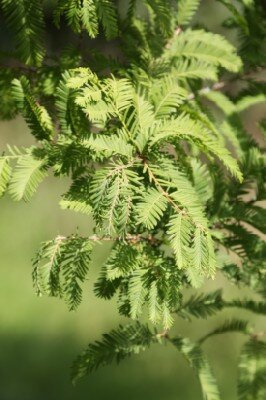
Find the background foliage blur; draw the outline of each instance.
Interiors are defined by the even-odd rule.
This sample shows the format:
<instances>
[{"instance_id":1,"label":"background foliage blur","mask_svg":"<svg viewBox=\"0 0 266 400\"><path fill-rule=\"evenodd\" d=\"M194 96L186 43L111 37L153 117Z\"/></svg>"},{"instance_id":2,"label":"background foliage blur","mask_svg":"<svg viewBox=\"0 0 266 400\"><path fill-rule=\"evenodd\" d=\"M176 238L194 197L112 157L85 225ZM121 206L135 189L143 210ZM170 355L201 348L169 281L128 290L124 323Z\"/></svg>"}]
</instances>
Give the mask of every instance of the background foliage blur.
<instances>
[{"instance_id":1,"label":"background foliage blur","mask_svg":"<svg viewBox=\"0 0 266 400\"><path fill-rule=\"evenodd\" d=\"M151 398L155 400L195 400L200 399L199 385L191 370L172 347L159 347L128 360L118 367L114 365L100 370L84 380L75 387L70 384L69 373L71 362L89 341L97 339L102 331L108 331L124 320L117 314L111 302L96 299L92 292L93 280L96 276L100 263L105 260L106 247L100 246L92 265L91 278L86 284L85 294L86 299L76 313L70 313L64 304L56 299L36 298L32 288L31 275L31 259L40 242L60 234L65 235L74 231L78 227L80 233L89 234L93 231L90 219L73 213L60 210L58 203L60 196L67 187L67 181L47 178L30 204L12 203L9 198L2 199L0 205L0 373L0 400L48 400L111 399L122 399L126 397L130 400ZM212 339L205 345L210 361L215 371L223 399L232 400L236 398L235 378L238 352L243 341L241 335L230 334ZM32 139L24 122L19 118L13 121L0 123L0 151L3 151L7 143L21 146L30 144ZM200 11L201 20L213 31L225 33L218 23L227 12L219 3L211 0L203 1ZM233 312L225 311L218 317L210 318L207 323L195 321L191 324L180 321L176 322L173 331L183 334L189 333L190 337L195 338L217 325L218 321ZM262 106L252 110L245 117L248 127L256 136L256 129L252 122L254 113L264 114L266 108ZM225 286L225 282L219 277L216 281L207 283L208 288L223 287L228 298L233 295L232 288ZM262 326L262 318L254 316L254 323L259 330ZM238 312L238 317L245 316L245 312ZM231 36L232 42L237 39Z\"/></svg>"}]
</instances>

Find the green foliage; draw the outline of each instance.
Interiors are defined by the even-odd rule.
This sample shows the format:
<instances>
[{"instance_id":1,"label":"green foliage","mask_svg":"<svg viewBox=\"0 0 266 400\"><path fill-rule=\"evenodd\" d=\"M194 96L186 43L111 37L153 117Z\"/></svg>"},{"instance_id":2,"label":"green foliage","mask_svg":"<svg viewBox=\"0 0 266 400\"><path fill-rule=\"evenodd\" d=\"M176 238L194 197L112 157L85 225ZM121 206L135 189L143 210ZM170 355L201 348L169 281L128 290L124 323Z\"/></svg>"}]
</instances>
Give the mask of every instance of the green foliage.
<instances>
[{"instance_id":1,"label":"green foliage","mask_svg":"<svg viewBox=\"0 0 266 400\"><path fill-rule=\"evenodd\" d=\"M190 59L205 62L211 66L220 66L237 73L241 66L241 61L235 53L234 47L221 36L200 30L192 30L188 29L181 33L173 40L166 53L169 56L173 57L173 60L183 57Z\"/></svg>"},{"instance_id":2,"label":"green foliage","mask_svg":"<svg viewBox=\"0 0 266 400\"><path fill-rule=\"evenodd\" d=\"M248 322L244 320L237 319L234 319L226 321L220 326L219 326L207 334L198 341L202 343L207 339L212 336L226 333L236 332L245 333L243 334L248 333Z\"/></svg>"},{"instance_id":3,"label":"green foliage","mask_svg":"<svg viewBox=\"0 0 266 400\"><path fill-rule=\"evenodd\" d=\"M73 365L73 381L100 367L125 358L155 343L172 343L182 353L199 376L204 399L220 400L216 382L201 346L207 338L229 332L243 332L248 338L240 357L238 390L240 400L265 399L265 352L264 333L253 331L246 320L234 318L225 321L193 343L188 338L172 337L170 330L177 317L206 319L227 308L244 310L264 316L266 311L265 181L266 161L263 149L247 130L242 116L265 102L265 86L262 69L265 65L265 8L261 0L220 1L229 16L223 23L224 29L233 29L238 36L238 47L233 46L224 36L206 30L197 19L198 0L164 1L128 1L121 10L115 1L107 0L68 0L53 2L0 0L3 13L3 27L7 32L12 52L0 49L0 71L1 119L10 119L21 113L36 142L34 146L24 149L8 147L0 156L0 197L8 192L13 200L29 201L48 172L56 178L66 177L72 183L60 201L61 209L81 213L93 219L94 235L87 237L61 235L42 244L33 261L33 280L37 294L63 298L70 310L76 310L82 299L82 288L88 277L93 245L108 241L111 249L94 286L95 296L108 300L113 298L122 317L136 320L134 325L121 326L90 345ZM225 299L221 290L202 292L197 291L207 279L215 279L217 271L238 288L248 287L257 297ZM52 14L59 34L68 40L67 47L62 48L60 42L46 46L50 28L46 24ZM140 324L139 319L147 319L153 328ZM257 121L263 132L265 123ZM187 288L192 292L188 299Z\"/></svg>"},{"instance_id":4,"label":"green foliage","mask_svg":"<svg viewBox=\"0 0 266 400\"><path fill-rule=\"evenodd\" d=\"M74 31L75 33L79 33L84 29L86 30L90 37L94 38L98 35L99 27L99 22L101 22L106 34L107 39L111 39L117 35L117 27L116 10L111 0L87 0L83 1L77 0L60 0L54 13L54 18L57 25L59 28L61 15L64 15L68 23Z\"/></svg>"},{"instance_id":5,"label":"green foliage","mask_svg":"<svg viewBox=\"0 0 266 400\"><path fill-rule=\"evenodd\" d=\"M9 186L9 192L13 200L19 201L23 199L28 202L32 196L37 189L38 185L45 178L46 174L44 167L44 160L41 159L39 160L34 159L31 154L26 154L19 157L18 161L12 175Z\"/></svg>"},{"instance_id":6,"label":"green foliage","mask_svg":"<svg viewBox=\"0 0 266 400\"><path fill-rule=\"evenodd\" d=\"M182 308L176 311L183 317L188 318L191 316L198 318L206 318L217 313L218 311L222 310L224 306L224 302L222 298L222 294L221 290L216 290L218 291L210 292L205 294L193 295L185 302L182 304Z\"/></svg>"},{"instance_id":7,"label":"green foliage","mask_svg":"<svg viewBox=\"0 0 266 400\"><path fill-rule=\"evenodd\" d=\"M11 0L1 0L0 4L3 10L8 25L10 29L15 36L16 53L22 61L29 65L41 65L44 55L44 45L43 41L44 27L44 15L42 1L34 0L19 0L15 2Z\"/></svg>"},{"instance_id":8,"label":"green foliage","mask_svg":"<svg viewBox=\"0 0 266 400\"><path fill-rule=\"evenodd\" d=\"M119 326L117 330L112 330L109 334L104 334L102 341L97 341L94 343L89 344L88 348L77 358L73 365L72 374L72 378L74 382L88 373L102 366L110 364L114 361L119 362L133 354L137 354L140 350L144 350L155 340L154 336L147 326L138 323L134 325Z\"/></svg>"},{"instance_id":9,"label":"green foliage","mask_svg":"<svg viewBox=\"0 0 266 400\"><path fill-rule=\"evenodd\" d=\"M239 400L264 399L266 392L266 373L266 345L264 341L259 340L255 337L249 340L243 347L240 357L239 363L239 367L238 390L238 396Z\"/></svg>"},{"instance_id":10,"label":"green foliage","mask_svg":"<svg viewBox=\"0 0 266 400\"><path fill-rule=\"evenodd\" d=\"M4 193L6 189L7 185L9 181L11 170L10 168L8 159L4 157L1 157L0 160L0 178L1 176L0 185L0 195L2 196Z\"/></svg>"},{"instance_id":11,"label":"green foliage","mask_svg":"<svg viewBox=\"0 0 266 400\"><path fill-rule=\"evenodd\" d=\"M23 115L31 130L35 137L40 140L49 138L53 132L53 126L52 121L46 109L37 102L30 93L30 89L28 80L23 76L20 81L17 79L13 80L13 96L17 104L19 109Z\"/></svg>"},{"instance_id":12,"label":"green foliage","mask_svg":"<svg viewBox=\"0 0 266 400\"><path fill-rule=\"evenodd\" d=\"M188 24L192 18L194 14L197 10L200 3L200 0L182 0L178 2L178 24L182 26Z\"/></svg>"},{"instance_id":13,"label":"green foliage","mask_svg":"<svg viewBox=\"0 0 266 400\"><path fill-rule=\"evenodd\" d=\"M31 148L27 149L26 153L21 152L18 148L10 149L11 155L1 157L0 160L0 177L1 175L0 192L2 196L7 189L13 200L18 201L22 200L29 201L32 196L36 191L38 186L47 175L47 159L42 154L38 154L37 149ZM12 160L16 160L16 165L12 171L11 164Z\"/></svg>"},{"instance_id":14,"label":"green foliage","mask_svg":"<svg viewBox=\"0 0 266 400\"><path fill-rule=\"evenodd\" d=\"M191 343L189 339L185 338L178 337L171 339L171 343L176 347L187 360L191 366L196 372L200 381L202 392L204 399L209 400L219 400L220 398L219 391L214 377L208 362L202 351L202 349L196 344Z\"/></svg>"},{"instance_id":15,"label":"green foliage","mask_svg":"<svg viewBox=\"0 0 266 400\"><path fill-rule=\"evenodd\" d=\"M167 206L167 202L166 198L163 193L159 192L156 188L152 188L141 198L143 198L142 202L138 203L137 207L137 211L138 223L144 224L149 230L155 227L158 221L162 216Z\"/></svg>"},{"instance_id":16,"label":"green foliage","mask_svg":"<svg viewBox=\"0 0 266 400\"><path fill-rule=\"evenodd\" d=\"M242 309L253 312L259 314L266 315L266 306L264 301L258 301L246 299L235 299L230 301L226 301L222 296L222 290L217 290L212 292L206 293L201 293L197 295L192 295L188 300L183 302L181 308L176 310L176 313L184 318L189 318L192 316L198 318L206 318L210 316L214 315L225 308L233 307Z\"/></svg>"},{"instance_id":17,"label":"green foliage","mask_svg":"<svg viewBox=\"0 0 266 400\"><path fill-rule=\"evenodd\" d=\"M2 101L1 100L0 118L4 120L6 119L7 120L11 119L16 116L17 110L16 102L15 101L10 90L11 83L14 78L14 73L8 69L6 68L1 68L0 66L0 94Z\"/></svg>"},{"instance_id":18,"label":"green foliage","mask_svg":"<svg viewBox=\"0 0 266 400\"><path fill-rule=\"evenodd\" d=\"M85 238L75 236L68 238L59 236L53 240L43 243L38 252L33 262L33 281L38 295L46 293L52 296L62 296L68 305L70 310L75 310L82 300L82 290L80 285L85 279L87 275L92 247L91 243Z\"/></svg>"}]
</instances>

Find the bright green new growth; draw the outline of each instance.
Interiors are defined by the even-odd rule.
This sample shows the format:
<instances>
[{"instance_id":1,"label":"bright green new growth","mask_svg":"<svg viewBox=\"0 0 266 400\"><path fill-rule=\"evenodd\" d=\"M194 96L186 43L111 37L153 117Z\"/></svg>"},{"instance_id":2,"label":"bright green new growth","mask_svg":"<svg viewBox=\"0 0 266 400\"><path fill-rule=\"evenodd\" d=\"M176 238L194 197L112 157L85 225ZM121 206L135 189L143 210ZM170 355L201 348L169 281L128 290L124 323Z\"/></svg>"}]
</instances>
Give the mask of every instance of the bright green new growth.
<instances>
[{"instance_id":1,"label":"bright green new growth","mask_svg":"<svg viewBox=\"0 0 266 400\"><path fill-rule=\"evenodd\" d=\"M265 10L261 0L238 1L240 8L227 1L219 0L230 14L223 25L239 33L239 49L235 48L226 38L192 25L200 1L130 0L122 10L111 0L67 0L51 2L49 13L41 0L0 0L5 22L12 33L15 45L13 54L0 53L0 92L3 102L0 112L0 118L13 118L18 112L22 114L36 140L36 145L27 149L7 148L0 158L0 197L8 192L13 200L29 201L49 172L56 177L69 176L73 182L60 201L61 208L89 215L95 223L94 236L59 236L42 244L33 261L33 281L37 294L61 297L72 311L82 302L82 290L89 275L91 255L100 242L111 242L112 248L95 284L95 295L107 300L115 296L119 313L136 321L113 330L88 347L73 365L72 375L74 381L100 367L121 360L154 344L169 342L184 356L198 375L205 400L221 399L216 381L201 346L210 336L230 332L241 332L249 337L240 356L238 388L238 398L242 400L264 399L266 394L264 332L254 333L246 320L234 319L228 320L193 343L187 338L173 337L170 330L176 316L186 319L210 317L226 308L238 308L265 315L266 311L265 224L266 212L262 202L265 198L265 157L259 145L246 130L241 118L243 111L265 101L265 84L255 77L265 64ZM233 285L250 287L262 300L244 299L225 300L221 291L200 294L198 289L207 278L215 279L218 269ZM46 21L51 14L58 29L67 29L74 44L54 51L45 47ZM112 56L107 56L101 44L111 39ZM187 287L195 291L192 297L184 299ZM239 89L241 80L245 82L245 89ZM261 128L265 128L265 121L258 121ZM142 325L144 314L148 321Z\"/></svg>"}]
</instances>

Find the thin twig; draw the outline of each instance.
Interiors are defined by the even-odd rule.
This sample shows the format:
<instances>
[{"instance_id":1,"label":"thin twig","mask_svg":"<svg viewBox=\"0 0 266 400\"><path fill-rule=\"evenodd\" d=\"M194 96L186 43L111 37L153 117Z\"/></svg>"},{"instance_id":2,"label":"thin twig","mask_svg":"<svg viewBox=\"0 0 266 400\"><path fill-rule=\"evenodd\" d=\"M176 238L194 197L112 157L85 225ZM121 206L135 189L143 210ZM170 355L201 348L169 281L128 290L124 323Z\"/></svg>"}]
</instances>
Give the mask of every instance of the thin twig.
<instances>
[{"instance_id":1,"label":"thin twig","mask_svg":"<svg viewBox=\"0 0 266 400\"><path fill-rule=\"evenodd\" d=\"M156 336L158 339L163 338L164 338L168 339L169 337L169 329L165 329L163 332L156 334Z\"/></svg>"},{"instance_id":2,"label":"thin twig","mask_svg":"<svg viewBox=\"0 0 266 400\"><path fill-rule=\"evenodd\" d=\"M88 240L96 242L107 241L128 241L132 243L137 243L141 241L147 241L154 244L158 242L158 239L151 235L146 236L142 236L141 234L132 235L134 234L126 234L125 236L121 237L114 237L106 235L105 236L101 236L93 235L89 237L88 236Z\"/></svg>"},{"instance_id":3,"label":"thin twig","mask_svg":"<svg viewBox=\"0 0 266 400\"><path fill-rule=\"evenodd\" d=\"M203 88L197 92L197 96L198 95L203 95L208 93L212 91L217 91L222 89L226 86L227 82L222 81L214 84L210 87L208 86ZM196 94L192 93L187 96L187 100L189 100L190 101L195 99L196 95Z\"/></svg>"}]
</instances>

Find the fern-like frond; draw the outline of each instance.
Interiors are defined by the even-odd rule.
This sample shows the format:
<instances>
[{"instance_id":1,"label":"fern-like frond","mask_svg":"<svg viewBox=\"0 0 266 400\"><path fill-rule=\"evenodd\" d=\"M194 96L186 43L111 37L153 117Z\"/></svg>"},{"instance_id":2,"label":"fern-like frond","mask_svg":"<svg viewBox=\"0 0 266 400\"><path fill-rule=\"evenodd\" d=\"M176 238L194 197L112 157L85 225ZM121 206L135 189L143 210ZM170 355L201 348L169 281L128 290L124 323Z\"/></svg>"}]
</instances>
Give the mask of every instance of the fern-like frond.
<instances>
[{"instance_id":1,"label":"fern-like frond","mask_svg":"<svg viewBox=\"0 0 266 400\"><path fill-rule=\"evenodd\" d=\"M70 72L66 71L62 76L56 91L56 105L58 113L58 116L62 133L67 135L72 133L71 112L71 91L67 84L71 76Z\"/></svg>"},{"instance_id":2,"label":"fern-like frond","mask_svg":"<svg viewBox=\"0 0 266 400\"><path fill-rule=\"evenodd\" d=\"M66 87L70 88L71 89L79 89L83 87L87 84L89 83L98 82L98 79L96 75L92 72L90 68L86 67L78 67L70 70L62 74L62 80L65 81Z\"/></svg>"},{"instance_id":3,"label":"fern-like frond","mask_svg":"<svg viewBox=\"0 0 266 400\"><path fill-rule=\"evenodd\" d=\"M140 152L143 150L147 143L150 135L152 131L154 124L155 117L152 105L144 98L144 96L136 92L133 98L133 111L129 110L126 116L125 121L127 125L130 132L130 135L136 144Z\"/></svg>"},{"instance_id":4,"label":"fern-like frond","mask_svg":"<svg viewBox=\"0 0 266 400\"><path fill-rule=\"evenodd\" d=\"M117 15L115 6L112 0L97 0L96 6L99 19L101 22L104 29L105 33L107 39L112 39L116 37L118 33Z\"/></svg>"},{"instance_id":5,"label":"fern-like frond","mask_svg":"<svg viewBox=\"0 0 266 400\"><path fill-rule=\"evenodd\" d=\"M178 3L178 17L177 15L178 24L182 26L185 25L189 24L189 23L193 17L199 6L200 2L200 0L180 0Z\"/></svg>"},{"instance_id":6,"label":"fern-like frond","mask_svg":"<svg viewBox=\"0 0 266 400\"><path fill-rule=\"evenodd\" d=\"M211 65L224 67L226 69L233 72L237 72L241 66L241 59L236 55L234 46L232 45L222 36L201 30L193 30L187 29L187 30L179 34L172 42L167 51L168 56L176 58L181 57L185 57L189 59L194 59L205 62Z\"/></svg>"},{"instance_id":7,"label":"fern-like frond","mask_svg":"<svg viewBox=\"0 0 266 400\"><path fill-rule=\"evenodd\" d=\"M95 38L98 34L98 27L97 8L94 0L83 0L82 4L81 13L81 19L83 26L87 31L90 37Z\"/></svg>"},{"instance_id":8,"label":"fern-like frond","mask_svg":"<svg viewBox=\"0 0 266 400\"><path fill-rule=\"evenodd\" d=\"M207 220L204 214L204 211L196 191L191 182L186 175L178 169L177 165L172 162L168 159L162 156L159 160L159 164L165 164L163 169L155 165L150 165L150 170L155 176L159 184L160 184L168 190L170 188L173 190L170 196L172 201L173 200L182 206L182 208L189 216L195 224L199 224L207 228ZM165 193L163 194L167 197Z\"/></svg>"},{"instance_id":9,"label":"fern-like frond","mask_svg":"<svg viewBox=\"0 0 266 400\"><path fill-rule=\"evenodd\" d=\"M204 274L200 271L196 270L193 266L189 266L191 267L186 268L185 273L188 281L191 286L196 289L200 288L203 285L204 281Z\"/></svg>"},{"instance_id":10,"label":"fern-like frond","mask_svg":"<svg viewBox=\"0 0 266 400\"><path fill-rule=\"evenodd\" d=\"M65 11L66 19L68 23L71 27L75 33L80 33L81 29L81 16L80 1L78 0L70 0L64 1L64 0L60 2L63 4L65 3L66 10Z\"/></svg>"},{"instance_id":11,"label":"fern-like frond","mask_svg":"<svg viewBox=\"0 0 266 400\"><path fill-rule=\"evenodd\" d=\"M179 57L173 61L173 67L171 73L172 76L182 81L186 79L208 79L216 82L218 75L217 66L209 64L205 61L194 59L188 59L184 57Z\"/></svg>"},{"instance_id":12,"label":"fern-like frond","mask_svg":"<svg viewBox=\"0 0 266 400\"><path fill-rule=\"evenodd\" d=\"M81 2L78 0L59 0L56 7L54 11L54 20L55 24L59 29L61 16L64 14L68 25L72 28L75 33L80 33L81 31Z\"/></svg>"},{"instance_id":13,"label":"fern-like frond","mask_svg":"<svg viewBox=\"0 0 266 400\"><path fill-rule=\"evenodd\" d=\"M143 276L145 272L146 271L140 268L134 271L131 276L129 282L129 287L128 294L129 292L130 311L130 315L132 319L136 319L137 318L141 315L144 301L145 301L145 297L147 292L145 287L144 284Z\"/></svg>"},{"instance_id":14,"label":"fern-like frond","mask_svg":"<svg viewBox=\"0 0 266 400\"><path fill-rule=\"evenodd\" d=\"M199 137L203 137L207 135L206 130L199 122L192 119L186 114L182 113L176 118L173 117L168 120L165 120L163 124L159 126L157 132L156 130L150 140L151 145L152 145L162 140L166 140L176 135L177 136L187 135Z\"/></svg>"},{"instance_id":15,"label":"fern-like frond","mask_svg":"<svg viewBox=\"0 0 266 400\"><path fill-rule=\"evenodd\" d=\"M45 53L44 46L44 17L42 1L36 0L1 0L0 4L1 4L7 23L11 30L15 35L15 50L21 60L26 64L40 66L42 62Z\"/></svg>"},{"instance_id":16,"label":"fern-like frond","mask_svg":"<svg viewBox=\"0 0 266 400\"><path fill-rule=\"evenodd\" d=\"M141 202L138 203L136 207L137 219L138 223L142 224L149 229L154 228L162 216L167 207L168 202L163 193L154 188L150 188L146 193L141 196Z\"/></svg>"},{"instance_id":17,"label":"fern-like frond","mask_svg":"<svg viewBox=\"0 0 266 400\"><path fill-rule=\"evenodd\" d=\"M127 13L127 19L131 22L133 17L134 17L135 12L137 5L137 0L129 0L128 8Z\"/></svg>"},{"instance_id":18,"label":"fern-like frond","mask_svg":"<svg viewBox=\"0 0 266 400\"><path fill-rule=\"evenodd\" d=\"M241 352L238 369L238 399L241 400L264 400L266 395L266 343L255 337L247 342L243 347Z\"/></svg>"},{"instance_id":19,"label":"fern-like frond","mask_svg":"<svg viewBox=\"0 0 266 400\"><path fill-rule=\"evenodd\" d=\"M120 113L127 109L130 105L132 101L132 98L134 94L134 90L131 82L127 79L115 79L115 77L112 77L112 78L105 81L106 86L104 90L107 91L108 95L109 96L114 108L114 113L118 112Z\"/></svg>"},{"instance_id":20,"label":"fern-like frond","mask_svg":"<svg viewBox=\"0 0 266 400\"><path fill-rule=\"evenodd\" d=\"M200 227L196 227L194 234L192 253L192 258L195 270L200 272L206 270L208 267L208 249L204 232L202 231Z\"/></svg>"},{"instance_id":21,"label":"fern-like frond","mask_svg":"<svg viewBox=\"0 0 266 400\"><path fill-rule=\"evenodd\" d=\"M206 318L213 315L222 310L224 306L224 302L222 298L222 294L221 290L215 290L217 291L206 293L196 294L190 297L186 302L182 304L181 308L177 310L178 314L185 318L192 316L198 318Z\"/></svg>"},{"instance_id":22,"label":"fern-like frond","mask_svg":"<svg viewBox=\"0 0 266 400\"><path fill-rule=\"evenodd\" d=\"M62 296L66 302L70 310L75 310L80 303L82 298L82 290L80 284L85 280L88 271L92 247L91 242L85 238L74 236L69 238L58 236L56 239L43 243L33 262L33 281L38 294L46 294L50 296Z\"/></svg>"},{"instance_id":23,"label":"fern-like frond","mask_svg":"<svg viewBox=\"0 0 266 400\"><path fill-rule=\"evenodd\" d=\"M3 105L0 111L0 118L10 119L21 113L38 144L22 150L15 146L7 146L9 154L0 154L0 196L7 192L15 200L29 200L50 168L56 178L66 177L71 187L61 196L60 207L90 216L94 234L86 238L78 235L59 236L42 244L33 262L33 281L37 294L62 298L70 310L75 310L82 300L82 292L87 280L93 247L105 242L110 250L94 286L96 297L117 300L117 310L121 316L139 321L143 317L162 328L152 330L138 323L113 330L89 346L73 365L73 381L100 367L125 358L155 343L172 343L183 355L198 374L204 400L220 400L219 390L201 346L210 337L229 332L245 333L249 339L240 356L238 393L241 400L265 400L266 353L264 340L265 332L254 333L246 321L237 318L224 321L200 334L196 345L181 336L172 338L170 330L174 323L174 317L204 319L224 311L252 312L264 317L266 313L265 236L266 160L261 147L261 137L250 137L244 111L265 102L264 66L266 25L263 19L266 10L262 0L217 0L228 9L221 27L236 30L230 37L238 44L236 48L225 37L202 29L202 15L194 24L194 15L200 5L200 0L31 0L0 0L3 24L8 36L0 51L0 96ZM249 288L263 298L224 298L219 290L208 293L197 290L207 278L214 278L217 266L220 272L236 286ZM50 16L53 11L60 40L53 45ZM46 21L48 30L47 45L43 34ZM260 111L252 114L252 120L260 117ZM66 40L66 48L61 46L63 36ZM187 289L191 294L184 298Z\"/></svg>"},{"instance_id":24,"label":"fern-like frond","mask_svg":"<svg viewBox=\"0 0 266 400\"><path fill-rule=\"evenodd\" d=\"M171 310L169 307L168 303L165 301L163 301L162 306L162 323L165 330L169 330L173 325L174 321L173 317L171 314Z\"/></svg>"},{"instance_id":25,"label":"fern-like frond","mask_svg":"<svg viewBox=\"0 0 266 400\"><path fill-rule=\"evenodd\" d=\"M97 280L94 285L94 292L96 296L102 298L107 299L111 299L114 295L119 287L121 282L120 278L111 279L113 280L108 279L107 274L107 269L105 265L104 265L101 271Z\"/></svg>"},{"instance_id":26,"label":"fern-like frond","mask_svg":"<svg viewBox=\"0 0 266 400\"><path fill-rule=\"evenodd\" d=\"M241 147L241 142L238 137L238 132L237 128L236 128L226 120L225 120L221 123L220 128L220 129L222 133L229 143L231 145L232 145L238 158L241 158L243 155L243 151Z\"/></svg>"},{"instance_id":27,"label":"fern-like frond","mask_svg":"<svg viewBox=\"0 0 266 400\"><path fill-rule=\"evenodd\" d=\"M171 339L171 343L176 347L187 360L192 367L196 372L200 381L202 392L204 399L209 400L220 400L220 396L216 381L212 373L211 369L207 360L202 350L199 345L191 343L189 339L185 338L178 337Z\"/></svg>"},{"instance_id":28,"label":"fern-like frond","mask_svg":"<svg viewBox=\"0 0 266 400\"><path fill-rule=\"evenodd\" d=\"M4 157L0 157L0 198L5 192L10 179L11 173L11 169L8 158Z\"/></svg>"},{"instance_id":29,"label":"fern-like frond","mask_svg":"<svg viewBox=\"0 0 266 400\"><path fill-rule=\"evenodd\" d=\"M125 156L129 158L133 156L133 149L132 145L128 143L124 134L119 132L119 134L110 135L98 134L91 134L89 138L82 140L81 144L86 147L92 149L97 152L101 152L102 151L108 156L115 154L116 155L120 155Z\"/></svg>"},{"instance_id":30,"label":"fern-like frond","mask_svg":"<svg viewBox=\"0 0 266 400\"><path fill-rule=\"evenodd\" d=\"M238 181L241 182L243 181L243 175L241 170L240 169L236 159L232 156L229 150L221 144L212 139L206 138L202 139L201 141L203 146L216 156L225 166Z\"/></svg>"},{"instance_id":31,"label":"fern-like frond","mask_svg":"<svg viewBox=\"0 0 266 400\"><path fill-rule=\"evenodd\" d=\"M202 343L209 338L215 335L227 333L237 332L245 334L249 333L250 330L248 325L248 321L240 319L232 319L224 322L224 323L208 333L199 340L199 343Z\"/></svg>"},{"instance_id":32,"label":"fern-like frond","mask_svg":"<svg viewBox=\"0 0 266 400\"><path fill-rule=\"evenodd\" d=\"M110 102L105 101L104 95L102 89L99 85L100 84L92 79L91 80L90 84L88 84L79 92L79 96L77 96L74 103L81 107L83 111L91 122L96 125L102 128L106 122L108 118L112 115L113 108Z\"/></svg>"},{"instance_id":33,"label":"fern-like frond","mask_svg":"<svg viewBox=\"0 0 266 400\"><path fill-rule=\"evenodd\" d=\"M119 326L117 330L112 330L109 334L104 334L101 341L97 341L88 345L87 349L77 358L72 367L72 380L75 382L87 374L92 372L102 366L110 364L114 361L119 362L135 353L139 353L140 350L145 350L154 340L154 336L147 326L136 323L135 325Z\"/></svg>"},{"instance_id":34,"label":"fern-like frond","mask_svg":"<svg viewBox=\"0 0 266 400\"><path fill-rule=\"evenodd\" d=\"M65 300L70 310L75 310L81 302L82 298L82 291L80 283L84 282L89 268L89 263L91 258L92 244L85 238L75 237L68 241L68 242L64 249L62 261L62 273L64 277L64 281L62 286L64 294Z\"/></svg>"},{"instance_id":35,"label":"fern-like frond","mask_svg":"<svg viewBox=\"0 0 266 400\"><path fill-rule=\"evenodd\" d=\"M46 168L46 159L36 159L31 153L20 156L17 163L17 164L13 172L8 190L13 200L18 201L22 200L29 201L32 196L36 191L38 186L47 175Z\"/></svg>"},{"instance_id":36,"label":"fern-like frond","mask_svg":"<svg viewBox=\"0 0 266 400\"><path fill-rule=\"evenodd\" d=\"M92 209L92 207L84 201L72 200L71 200L67 198L62 198L59 203L60 207L64 210L71 210L76 212L81 213L88 215L91 215Z\"/></svg>"},{"instance_id":37,"label":"fern-like frond","mask_svg":"<svg viewBox=\"0 0 266 400\"><path fill-rule=\"evenodd\" d=\"M50 296L57 296L60 292L59 278L60 270L60 263L61 251L65 238L60 236L59 236L53 240L43 243L37 253L33 261L33 270L32 272L33 282L36 292L36 294L40 296L43 292Z\"/></svg>"},{"instance_id":38,"label":"fern-like frond","mask_svg":"<svg viewBox=\"0 0 266 400\"><path fill-rule=\"evenodd\" d=\"M195 188L197 195L203 204L205 205L208 200L212 197L213 191L213 185L210 173L206 165L202 163L198 160L195 158L191 160L191 164L193 177L193 184Z\"/></svg>"},{"instance_id":39,"label":"fern-like frond","mask_svg":"<svg viewBox=\"0 0 266 400\"><path fill-rule=\"evenodd\" d=\"M0 93L1 103L0 116L1 120L9 120L13 118L17 115L18 112L17 105L10 89L11 83L15 76L14 71L12 71L7 68L1 68L0 66Z\"/></svg>"},{"instance_id":40,"label":"fern-like frond","mask_svg":"<svg viewBox=\"0 0 266 400\"><path fill-rule=\"evenodd\" d=\"M155 282L154 280L151 284L149 291L148 298L148 303L149 317L150 321L154 324L156 324L160 321L161 317L162 309L161 305L158 300L159 296L157 284L156 280Z\"/></svg>"},{"instance_id":41,"label":"fern-like frond","mask_svg":"<svg viewBox=\"0 0 266 400\"><path fill-rule=\"evenodd\" d=\"M96 221L101 226L106 223L106 229L108 234L115 232L113 231L124 232L132 212L132 202L141 185L141 180L137 173L130 169L131 164L125 165L121 163L114 164L109 168L102 168L96 172L91 183L90 196Z\"/></svg>"},{"instance_id":42,"label":"fern-like frond","mask_svg":"<svg viewBox=\"0 0 266 400\"><path fill-rule=\"evenodd\" d=\"M150 16L150 18L156 27L158 27L159 31L164 35L168 35L172 31L171 20L171 9L173 6L169 0L146 0L145 2L149 12Z\"/></svg>"},{"instance_id":43,"label":"fern-like frond","mask_svg":"<svg viewBox=\"0 0 266 400\"><path fill-rule=\"evenodd\" d=\"M226 307L234 307L246 310L253 312L257 314L266 315L266 302L262 301L251 300L247 299L235 299L225 303Z\"/></svg>"},{"instance_id":44,"label":"fern-like frond","mask_svg":"<svg viewBox=\"0 0 266 400\"><path fill-rule=\"evenodd\" d=\"M161 141L168 141L172 138L185 138L194 142L206 151L206 150L218 157L230 171L235 176L241 181L243 179L236 160L232 157L227 149L209 133L205 126L200 121L196 121L192 119L186 114L183 113L176 118L170 119L157 129L156 130L150 140L151 146Z\"/></svg>"},{"instance_id":45,"label":"fern-like frond","mask_svg":"<svg viewBox=\"0 0 266 400\"><path fill-rule=\"evenodd\" d=\"M180 212L180 214L172 216L168 224L169 228L167 233L168 233L171 246L175 255L178 268L184 268L188 266L190 262L190 255L189 251L191 231L193 230L193 226L190 221L186 218Z\"/></svg>"},{"instance_id":46,"label":"fern-like frond","mask_svg":"<svg viewBox=\"0 0 266 400\"><path fill-rule=\"evenodd\" d=\"M141 255L137 247L128 245L130 244L122 243L117 243L113 248L107 260L105 265L106 273L106 278L111 281L115 280L117 278L129 276L131 275L133 271L139 267L141 263Z\"/></svg>"},{"instance_id":47,"label":"fern-like frond","mask_svg":"<svg viewBox=\"0 0 266 400\"><path fill-rule=\"evenodd\" d=\"M54 130L52 120L46 109L37 102L32 95L30 91L29 81L23 76L19 79L14 79L12 83L12 90L13 96L17 104L19 109L26 121L30 128L33 135L39 140L50 139L52 135Z\"/></svg>"},{"instance_id":48,"label":"fern-like frond","mask_svg":"<svg viewBox=\"0 0 266 400\"><path fill-rule=\"evenodd\" d=\"M204 294L194 295L189 298L186 302L184 302L180 308L175 311L184 318L188 318L191 316L198 318L206 318L215 314L225 308L238 308L253 312L257 314L266 315L266 303L263 301L258 301L246 299L234 299L230 301L223 300L221 289L216 291ZM245 321L231 320L222 328L234 331L238 331L239 326L239 332L243 326L243 330L246 323ZM219 328L216 332L219 333Z\"/></svg>"},{"instance_id":49,"label":"fern-like frond","mask_svg":"<svg viewBox=\"0 0 266 400\"><path fill-rule=\"evenodd\" d=\"M59 28L61 16L64 15L68 24L75 33L81 33L84 28L91 38L95 38L99 32L99 21L102 25L107 39L111 39L116 37L118 33L118 28L116 8L111 0L85 0L81 2L80 0L59 0L54 13L54 22Z\"/></svg>"},{"instance_id":50,"label":"fern-like frond","mask_svg":"<svg viewBox=\"0 0 266 400\"><path fill-rule=\"evenodd\" d=\"M150 90L150 96L155 108L155 118L162 118L167 117L176 110L181 103L186 99L187 95L187 91L176 83L174 79L168 76L167 78L156 80Z\"/></svg>"}]
</instances>

